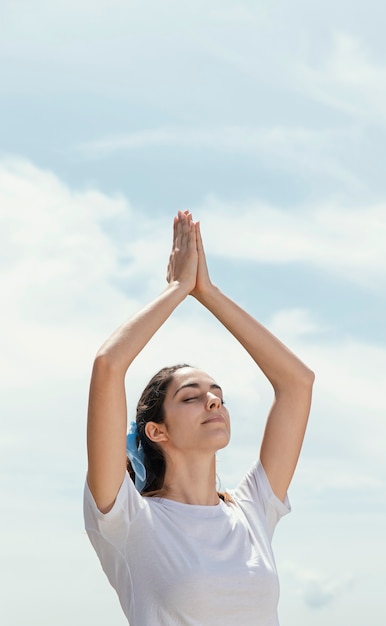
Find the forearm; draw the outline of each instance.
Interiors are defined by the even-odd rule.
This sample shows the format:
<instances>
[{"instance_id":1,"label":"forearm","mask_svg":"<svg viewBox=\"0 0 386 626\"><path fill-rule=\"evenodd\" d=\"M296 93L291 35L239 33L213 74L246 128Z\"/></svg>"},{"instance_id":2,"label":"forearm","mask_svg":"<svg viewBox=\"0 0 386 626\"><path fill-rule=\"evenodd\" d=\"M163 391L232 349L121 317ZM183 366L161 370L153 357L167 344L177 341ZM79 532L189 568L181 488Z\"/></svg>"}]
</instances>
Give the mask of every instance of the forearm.
<instances>
[{"instance_id":1,"label":"forearm","mask_svg":"<svg viewBox=\"0 0 386 626\"><path fill-rule=\"evenodd\" d=\"M213 286L200 294L195 293L195 297L225 326L247 351L271 383L277 393L287 388L289 389L295 384L309 384L313 379L313 373L280 341L261 324L217 288Z\"/></svg>"},{"instance_id":2,"label":"forearm","mask_svg":"<svg viewBox=\"0 0 386 626\"><path fill-rule=\"evenodd\" d=\"M97 354L97 359L101 359L116 371L120 371L124 374L134 359L168 318L175 309L185 298L188 294L187 287L177 282L173 282L156 298L118 328L101 347Z\"/></svg>"}]
</instances>

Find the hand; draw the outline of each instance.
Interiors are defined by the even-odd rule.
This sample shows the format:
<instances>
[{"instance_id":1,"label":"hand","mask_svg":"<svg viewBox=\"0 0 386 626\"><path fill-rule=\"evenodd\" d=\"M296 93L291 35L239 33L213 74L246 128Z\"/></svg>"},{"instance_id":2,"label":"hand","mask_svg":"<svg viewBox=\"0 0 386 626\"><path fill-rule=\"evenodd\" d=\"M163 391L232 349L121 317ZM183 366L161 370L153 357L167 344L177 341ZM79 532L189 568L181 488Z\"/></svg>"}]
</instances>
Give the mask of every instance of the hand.
<instances>
[{"instance_id":1,"label":"hand","mask_svg":"<svg viewBox=\"0 0 386 626\"><path fill-rule=\"evenodd\" d=\"M194 289L196 283L198 260L198 253L196 239L196 229L190 211L183 212L179 211L177 217L174 218L173 233L173 242L167 270L167 279L168 283L177 282L186 286L188 294Z\"/></svg>"},{"instance_id":2,"label":"hand","mask_svg":"<svg viewBox=\"0 0 386 626\"><path fill-rule=\"evenodd\" d=\"M195 225L196 237L196 244L197 248L198 260L196 282L195 286L191 294L192 295L199 299L200 294L202 294L206 291L213 287L213 285L210 279L208 270L206 260L200 229L200 223L196 221Z\"/></svg>"}]
</instances>

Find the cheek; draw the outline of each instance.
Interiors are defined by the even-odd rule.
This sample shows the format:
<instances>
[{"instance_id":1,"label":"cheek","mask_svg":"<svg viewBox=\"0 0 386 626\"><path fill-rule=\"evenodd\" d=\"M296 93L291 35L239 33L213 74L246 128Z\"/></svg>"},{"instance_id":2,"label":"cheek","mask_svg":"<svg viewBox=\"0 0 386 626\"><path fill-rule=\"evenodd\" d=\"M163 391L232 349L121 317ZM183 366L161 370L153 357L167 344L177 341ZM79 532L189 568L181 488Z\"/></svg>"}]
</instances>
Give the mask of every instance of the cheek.
<instances>
[{"instance_id":1,"label":"cheek","mask_svg":"<svg viewBox=\"0 0 386 626\"><path fill-rule=\"evenodd\" d=\"M165 413L164 422L169 432L178 435L182 434L188 431L189 417L189 411L179 410L174 408Z\"/></svg>"}]
</instances>

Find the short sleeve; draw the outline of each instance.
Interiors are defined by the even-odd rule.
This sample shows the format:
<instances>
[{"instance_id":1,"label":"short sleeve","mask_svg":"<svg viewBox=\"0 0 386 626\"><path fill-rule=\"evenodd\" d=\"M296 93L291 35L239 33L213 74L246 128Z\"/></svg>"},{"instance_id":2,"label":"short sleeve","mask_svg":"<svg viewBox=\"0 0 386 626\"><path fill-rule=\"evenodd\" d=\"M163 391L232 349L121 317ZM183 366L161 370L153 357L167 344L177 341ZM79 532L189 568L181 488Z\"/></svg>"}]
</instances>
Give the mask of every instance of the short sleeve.
<instances>
[{"instance_id":1,"label":"short sleeve","mask_svg":"<svg viewBox=\"0 0 386 626\"><path fill-rule=\"evenodd\" d=\"M138 493L127 471L125 477L119 490L113 506L110 511L104 514L98 509L87 482L85 483L84 494L84 513L85 527L91 541L96 548L95 543L99 539L112 545L120 552L126 542L130 524L144 506L143 497Z\"/></svg>"},{"instance_id":2,"label":"short sleeve","mask_svg":"<svg viewBox=\"0 0 386 626\"><path fill-rule=\"evenodd\" d=\"M260 460L258 460L251 468L239 484L234 493L234 497L249 508L254 506L263 511L266 521L268 531L271 537L278 522L282 517L291 511L290 503L287 495L283 501L278 498L273 491L267 476Z\"/></svg>"}]
</instances>

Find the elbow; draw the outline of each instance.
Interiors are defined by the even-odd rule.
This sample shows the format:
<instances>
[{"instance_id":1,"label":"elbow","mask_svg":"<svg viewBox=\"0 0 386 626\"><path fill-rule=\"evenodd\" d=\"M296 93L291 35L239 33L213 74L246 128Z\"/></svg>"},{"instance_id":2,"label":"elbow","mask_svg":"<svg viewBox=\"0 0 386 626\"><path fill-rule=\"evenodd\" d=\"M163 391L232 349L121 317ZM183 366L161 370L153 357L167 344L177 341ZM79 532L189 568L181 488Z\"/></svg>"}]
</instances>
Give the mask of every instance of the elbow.
<instances>
[{"instance_id":1,"label":"elbow","mask_svg":"<svg viewBox=\"0 0 386 626\"><path fill-rule=\"evenodd\" d=\"M103 349L99 350L95 357L93 365L93 376L95 374L104 376L104 377L112 375L119 375L122 369L114 358L109 351Z\"/></svg>"},{"instance_id":2,"label":"elbow","mask_svg":"<svg viewBox=\"0 0 386 626\"><path fill-rule=\"evenodd\" d=\"M295 385L299 390L303 389L308 395L312 393L313 386L315 379L315 372L306 366L304 366L301 372L299 372L297 377L295 381Z\"/></svg>"},{"instance_id":3,"label":"elbow","mask_svg":"<svg viewBox=\"0 0 386 626\"><path fill-rule=\"evenodd\" d=\"M312 398L313 386L315 379L315 372L301 362L298 362L296 367L292 367L286 374L281 377L277 385L273 385L275 400L277 401L294 402L298 403L300 401L305 402L308 406Z\"/></svg>"},{"instance_id":4,"label":"elbow","mask_svg":"<svg viewBox=\"0 0 386 626\"><path fill-rule=\"evenodd\" d=\"M304 393L308 395L312 394L312 390L315 379L315 373L305 365L301 363L301 367L289 373L285 379L281 379L280 383L275 390L276 394L283 393L288 393L292 395L294 393Z\"/></svg>"},{"instance_id":5,"label":"elbow","mask_svg":"<svg viewBox=\"0 0 386 626\"><path fill-rule=\"evenodd\" d=\"M304 376L305 384L311 388L312 388L315 380L315 372L306 366L305 365L305 369Z\"/></svg>"}]
</instances>

